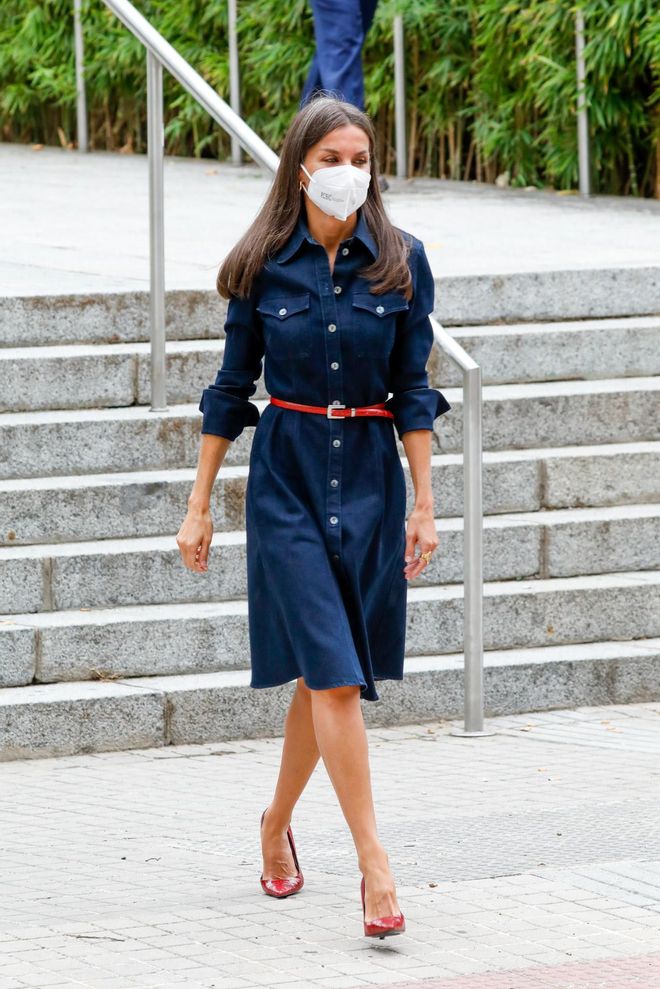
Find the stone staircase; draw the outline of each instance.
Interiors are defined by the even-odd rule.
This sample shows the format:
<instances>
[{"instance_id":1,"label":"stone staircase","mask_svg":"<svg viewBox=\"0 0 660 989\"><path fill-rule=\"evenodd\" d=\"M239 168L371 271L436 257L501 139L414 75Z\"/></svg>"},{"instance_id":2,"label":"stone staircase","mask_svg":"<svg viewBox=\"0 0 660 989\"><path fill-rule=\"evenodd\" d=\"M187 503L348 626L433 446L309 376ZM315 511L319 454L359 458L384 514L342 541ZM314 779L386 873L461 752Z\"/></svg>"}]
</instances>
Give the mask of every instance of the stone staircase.
<instances>
[{"instance_id":1,"label":"stone staircase","mask_svg":"<svg viewBox=\"0 0 660 989\"><path fill-rule=\"evenodd\" d=\"M0 758L7 759L279 734L293 683L260 691L250 688L246 590L244 496L252 427L232 443L214 489L214 535L208 574L193 574L182 566L175 540L194 475L199 439L198 397L222 364L224 303L211 293L177 292L168 294L168 412L150 412L146 303L140 293L91 298L11 299L0 304L0 583ZM660 699L660 314L655 280L647 294L621 292L620 313L599 272L581 272L581 293L576 293L576 272L545 272L533 276L543 321L530 322L530 284L516 276L463 279L464 293L440 280L437 315L484 369L484 606L486 714ZM462 398L458 372L435 347L428 365L431 383L445 391L453 410L436 421L432 467L440 546L429 569L409 587L406 677L379 685L380 703L362 705L369 726L462 716L463 558ZM254 401L262 408L268 399L261 379ZM640 280L638 271L621 273L619 283ZM482 324L474 326L473 296ZM406 469L410 507L414 490ZM445 288L453 301L448 315Z\"/></svg>"}]
</instances>

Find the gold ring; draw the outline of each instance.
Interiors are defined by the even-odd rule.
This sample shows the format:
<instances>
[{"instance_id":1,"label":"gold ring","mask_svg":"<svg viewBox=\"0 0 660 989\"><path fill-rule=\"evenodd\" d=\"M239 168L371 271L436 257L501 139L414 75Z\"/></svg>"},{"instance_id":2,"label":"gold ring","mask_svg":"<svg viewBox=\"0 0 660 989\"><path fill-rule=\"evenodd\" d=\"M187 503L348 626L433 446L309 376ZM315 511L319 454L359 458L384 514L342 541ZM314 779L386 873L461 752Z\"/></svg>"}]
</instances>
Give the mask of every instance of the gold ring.
<instances>
[{"instance_id":1,"label":"gold ring","mask_svg":"<svg viewBox=\"0 0 660 989\"><path fill-rule=\"evenodd\" d=\"M431 561L432 551L428 551L425 553L420 554L420 558L425 560L427 563Z\"/></svg>"}]
</instances>

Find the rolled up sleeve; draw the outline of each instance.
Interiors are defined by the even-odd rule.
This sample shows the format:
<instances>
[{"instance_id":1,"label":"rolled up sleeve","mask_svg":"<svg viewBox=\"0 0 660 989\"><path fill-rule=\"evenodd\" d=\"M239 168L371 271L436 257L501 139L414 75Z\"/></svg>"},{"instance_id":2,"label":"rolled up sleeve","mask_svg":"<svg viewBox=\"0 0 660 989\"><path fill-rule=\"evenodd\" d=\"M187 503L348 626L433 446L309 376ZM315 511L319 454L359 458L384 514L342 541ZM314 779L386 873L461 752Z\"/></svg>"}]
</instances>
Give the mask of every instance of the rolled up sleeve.
<instances>
[{"instance_id":1,"label":"rolled up sleeve","mask_svg":"<svg viewBox=\"0 0 660 989\"><path fill-rule=\"evenodd\" d=\"M223 361L213 384L203 390L198 408L203 414L201 432L222 436L234 441L247 425L256 426L260 415L258 407L248 399L256 392L257 382L261 375L264 350L263 336L252 298L241 299L232 296L228 303L225 327L225 341Z\"/></svg>"},{"instance_id":2,"label":"rolled up sleeve","mask_svg":"<svg viewBox=\"0 0 660 989\"><path fill-rule=\"evenodd\" d=\"M418 429L433 429L435 418L449 410L451 406L443 394L438 390L429 386L426 366L434 340L433 330L429 315L433 312L435 285L433 275L422 242L415 239L410 257L411 276L413 281L413 295L408 309L402 315L397 331L397 335L390 357L390 388L392 395L384 404L394 415L394 424L400 440L406 431Z\"/></svg>"}]
</instances>

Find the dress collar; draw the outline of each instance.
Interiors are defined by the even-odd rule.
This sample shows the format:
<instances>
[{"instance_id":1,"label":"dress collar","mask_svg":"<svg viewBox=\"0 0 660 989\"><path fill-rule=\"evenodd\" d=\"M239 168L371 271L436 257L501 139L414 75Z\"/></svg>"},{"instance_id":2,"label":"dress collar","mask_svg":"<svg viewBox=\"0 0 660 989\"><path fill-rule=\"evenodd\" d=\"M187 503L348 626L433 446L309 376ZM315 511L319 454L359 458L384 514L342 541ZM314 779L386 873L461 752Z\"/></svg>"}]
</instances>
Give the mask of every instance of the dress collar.
<instances>
[{"instance_id":1,"label":"dress collar","mask_svg":"<svg viewBox=\"0 0 660 989\"><path fill-rule=\"evenodd\" d=\"M273 259L278 263L284 263L294 255L305 239L310 243L319 243L312 238L307 224L305 210L301 209L295 228L287 241ZM356 238L368 249L374 259L378 257L378 247L367 225L362 208L358 212L358 219L352 237L345 240Z\"/></svg>"}]
</instances>

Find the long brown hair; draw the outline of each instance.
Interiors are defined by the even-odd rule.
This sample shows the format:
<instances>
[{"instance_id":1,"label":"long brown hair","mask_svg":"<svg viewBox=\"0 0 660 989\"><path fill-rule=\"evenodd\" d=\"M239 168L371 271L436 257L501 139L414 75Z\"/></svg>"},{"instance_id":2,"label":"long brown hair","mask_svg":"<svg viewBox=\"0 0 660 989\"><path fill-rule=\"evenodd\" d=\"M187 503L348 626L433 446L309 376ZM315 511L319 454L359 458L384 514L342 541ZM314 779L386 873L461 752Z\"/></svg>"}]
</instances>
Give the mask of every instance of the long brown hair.
<instances>
[{"instance_id":1,"label":"long brown hair","mask_svg":"<svg viewBox=\"0 0 660 989\"><path fill-rule=\"evenodd\" d=\"M223 298L229 299L232 295L245 298L249 295L255 276L286 242L293 231L304 205L302 201L305 194L299 187L299 166L309 149L328 133L341 126L354 125L365 131L369 141L371 179L366 200L361 208L368 227L378 247L378 258L358 272L370 281L374 294L400 290L408 300L412 294L410 271L407 262L410 245L387 218L380 193L374 131L370 118L355 105L322 92L308 101L296 114L287 131L282 147L279 165L265 202L249 228L224 259L217 275L217 290Z\"/></svg>"}]
</instances>

